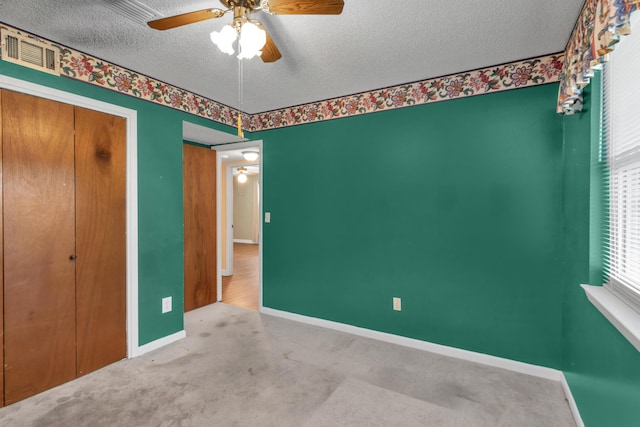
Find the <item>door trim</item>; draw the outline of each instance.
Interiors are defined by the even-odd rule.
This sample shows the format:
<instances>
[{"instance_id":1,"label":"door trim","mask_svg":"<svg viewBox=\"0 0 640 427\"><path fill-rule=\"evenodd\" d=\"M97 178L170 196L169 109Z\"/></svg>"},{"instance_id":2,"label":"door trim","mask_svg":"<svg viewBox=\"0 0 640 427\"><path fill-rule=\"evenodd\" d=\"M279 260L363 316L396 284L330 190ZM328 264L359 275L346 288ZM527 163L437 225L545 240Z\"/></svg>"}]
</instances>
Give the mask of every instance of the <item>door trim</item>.
<instances>
[{"instance_id":1,"label":"door trim","mask_svg":"<svg viewBox=\"0 0 640 427\"><path fill-rule=\"evenodd\" d=\"M242 166L258 166L259 170L259 181L261 178L261 171L259 161L253 162L234 163L226 165L225 171L226 177L225 182L226 186L225 191L226 199L225 203L226 211L224 215L226 219L226 230L225 234L226 240L223 244L226 248L226 268L222 272L224 276L229 276L233 275L234 249L234 243L248 243L255 244L255 242L236 239L234 237L235 228L233 223L234 213L234 200L233 169ZM261 198L261 192L259 195L259 204L258 208L260 209ZM258 146L250 146L247 148L257 148L262 149Z\"/></svg>"},{"instance_id":2,"label":"door trim","mask_svg":"<svg viewBox=\"0 0 640 427\"><path fill-rule=\"evenodd\" d=\"M0 88L102 112L127 119L126 138L127 142L126 153L126 289L127 299L126 303L127 321L127 357L131 358L142 354L139 344L138 335L138 189L137 180L138 176L137 165L137 111L78 95L30 82L6 76L0 74Z\"/></svg>"},{"instance_id":3,"label":"door trim","mask_svg":"<svg viewBox=\"0 0 640 427\"><path fill-rule=\"evenodd\" d=\"M226 238L223 244L226 251L226 263L225 268L222 273L226 276L230 276L233 275L233 208L234 199L233 188L233 169L234 165L227 165L224 171L222 171L226 176L224 193L226 197L225 204L225 212L222 213L226 220L226 229L224 234Z\"/></svg>"},{"instance_id":4,"label":"door trim","mask_svg":"<svg viewBox=\"0 0 640 427\"><path fill-rule=\"evenodd\" d=\"M263 159L263 140L254 140L245 142L229 143L222 145L212 145L210 149L222 152L229 150L237 150L243 148L258 148L260 155L258 161L251 164L258 164L259 168L259 202L258 206L259 214L259 234L258 238L259 252L259 265L258 269L259 291L258 311L261 311L263 307L263 290L262 271L263 249L262 243L263 239L263 170L264 166ZM222 241L222 190L221 186L222 178L222 173L229 173L233 167L237 167L238 165L229 165L223 169L221 155L217 155L217 192L216 196L217 200L217 234L218 290L218 302L222 301L222 271L221 267L222 259L222 245L227 243ZM227 178L227 187L232 182ZM229 235L226 239L229 240Z\"/></svg>"}]
</instances>

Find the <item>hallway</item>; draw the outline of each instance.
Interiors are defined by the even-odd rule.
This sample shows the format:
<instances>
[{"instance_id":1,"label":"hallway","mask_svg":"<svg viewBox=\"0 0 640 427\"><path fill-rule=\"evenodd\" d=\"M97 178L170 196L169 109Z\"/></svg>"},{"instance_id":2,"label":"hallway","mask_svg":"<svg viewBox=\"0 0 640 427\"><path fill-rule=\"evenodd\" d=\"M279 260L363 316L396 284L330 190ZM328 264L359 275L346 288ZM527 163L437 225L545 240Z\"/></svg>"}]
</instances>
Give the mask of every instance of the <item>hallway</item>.
<instances>
[{"instance_id":1,"label":"hallway","mask_svg":"<svg viewBox=\"0 0 640 427\"><path fill-rule=\"evenodd\" d=\"M253 244L234 243L234 247L233 276L222 276L222 301L228 304L258 311L259 299L259 245Z\"/></svg>"}]
</instances>

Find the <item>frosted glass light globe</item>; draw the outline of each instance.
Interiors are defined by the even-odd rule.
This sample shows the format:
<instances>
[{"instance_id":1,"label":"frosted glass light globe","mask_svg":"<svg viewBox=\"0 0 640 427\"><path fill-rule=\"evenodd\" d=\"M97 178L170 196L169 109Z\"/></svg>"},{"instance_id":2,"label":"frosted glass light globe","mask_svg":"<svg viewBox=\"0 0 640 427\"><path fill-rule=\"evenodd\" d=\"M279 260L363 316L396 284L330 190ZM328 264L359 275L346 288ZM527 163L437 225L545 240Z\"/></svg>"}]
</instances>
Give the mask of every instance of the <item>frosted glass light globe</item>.
<instances>
[{"instance_id":1,"label":"frosted glass light globe","mask_svg":"<svg viewBox=\"0 0 640 427\"><path fill-rule=\"evenodd\" d=\"M242 154L244 159L248 161L255 161L258 159L259 155L259 153L254 151L243 151Z\"/></svg>"},{"instance_id":2,"label":"frosted glass light globe","mask_svg":"<svg viewBox=\"0 0 640 427\"><path fill-rule=\"evenodd\" d=\"M261 50L266 43L266 32L252 22L247 22L242 25L240 33L240 53L238 56L239 59L249 59L262 54Z\"/></svg>"},{"instance_id":3,"label":"frosted glass light globe","mask_svg":"<svg viewBox=\"0 0 640 427\"><path fill-rule=\"evenodd\" d=\"M220 32L212 31L210 35L212 42L224 53L231 55L234 53L233 43L237 40L237 32L233 27L229 25L225 25Z\"/></svg>"}]
</instances>

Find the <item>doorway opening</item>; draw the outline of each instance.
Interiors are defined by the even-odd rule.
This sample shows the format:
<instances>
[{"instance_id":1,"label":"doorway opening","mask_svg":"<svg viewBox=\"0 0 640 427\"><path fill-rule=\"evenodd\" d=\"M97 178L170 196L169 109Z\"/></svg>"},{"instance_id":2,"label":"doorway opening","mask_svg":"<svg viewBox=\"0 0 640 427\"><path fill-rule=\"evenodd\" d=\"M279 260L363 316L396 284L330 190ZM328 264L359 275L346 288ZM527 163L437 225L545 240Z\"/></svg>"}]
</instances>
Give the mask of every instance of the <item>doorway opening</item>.
<instances>
[{"instance_id":1,"label":"doorway opening","mask_svg":"<svg viewBox=\"0 0 640 427\"><path fill-rule=\"evenodd\" d=\"M218 152L219 178L218 204L219 208L219 258L220 262L219 301L253 310L259 310L262 304L261 280L262 240L262 187L261 183L262 171L262 140L241 143L227 144L223 146L211 146ZM257 153L258 160L246 160L242 154L247 152Z\"/></svg>"},{"instance_id":2,"label":"doorway opening","mask_svg":"<svg viewBox=\"0 0 640 427\"><path fill-rule=\"evenodd\" d=\"M243 162L237 165L235 161L225 162L226 181L225 202L227 227L226 238L226 269L222 268L222 302L254 310L259 309L259 279L258 275L259 267L260 219L259 207L260 203L260 167L258 163Z\"/></svg>"},{"instance_id":3,"label":"doorway opening","mask_svg":"<svg viewBox=\"0 0 640 427\"><path fill-rule=\"evenodd\" d=\"M206 145L216 152L216 221L216 269L217 273L216 288L217 301L237 305L259 311L262 307L262 189L261 183L263 170L262 153L262 140L250 141L238 136L188 122L183 122L183 139L202 145ZM257 208L250 208L251 216L254 220L251 233L244 236L234 236L233 182L235 173L237 178L239 167L244 167L247 178L254 176L256 191L253 193L257 199ZM242 154L248 150L257 153L258 159L246 160ZM249 291L241 290L246 286L251 287ZM244 302L237 302L240 294ZM234 292L238 297L234 297Z\"/></svg>"}]
</instances>

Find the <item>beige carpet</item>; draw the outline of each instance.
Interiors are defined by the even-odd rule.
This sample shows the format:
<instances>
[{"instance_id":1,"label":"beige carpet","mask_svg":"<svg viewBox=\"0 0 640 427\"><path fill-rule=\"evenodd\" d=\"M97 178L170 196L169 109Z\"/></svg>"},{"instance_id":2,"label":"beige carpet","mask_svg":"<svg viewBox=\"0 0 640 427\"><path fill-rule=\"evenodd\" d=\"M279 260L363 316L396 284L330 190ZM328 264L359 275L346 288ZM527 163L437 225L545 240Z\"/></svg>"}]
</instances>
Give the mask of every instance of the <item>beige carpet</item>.
<instances>
[{"instance_id":1,"label":"beige carpet","mask_svg":"<svg viewBox=\"0 0 640 427\"><path fill-rule=\"evenodd\" d=\"M450 427L466 427L477 425L476 421L466 416L462 413L439 406L351 378L347 378L315 412L309 420L305 423L304 427L374 426L388 426L401 425L405 427L443 426Z\"/></svg>"},{"instance_id":2,"label":"beige carpet","mask_svg":"<svg viewBox=\"0 0 640 427\"><path fill-rule=\"evenodd\" d=\"M0 426L82 427L119 426L262 426L447 426L574 427L572 417L559 383L298 323L223 304L216 304L187 313L185 317L186 339L134 359L121 361L98 371L0 410Z\"/></svg>"}]
</instances>

